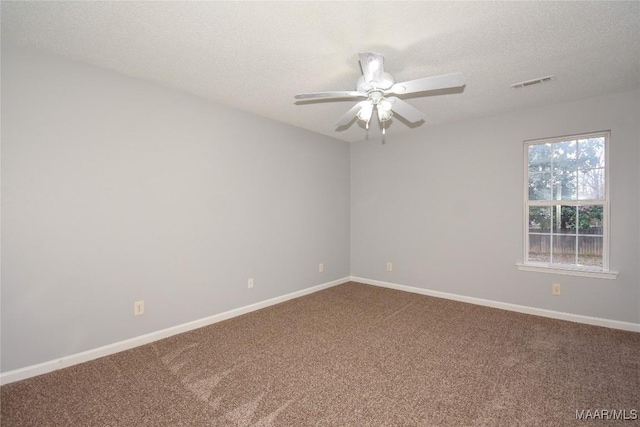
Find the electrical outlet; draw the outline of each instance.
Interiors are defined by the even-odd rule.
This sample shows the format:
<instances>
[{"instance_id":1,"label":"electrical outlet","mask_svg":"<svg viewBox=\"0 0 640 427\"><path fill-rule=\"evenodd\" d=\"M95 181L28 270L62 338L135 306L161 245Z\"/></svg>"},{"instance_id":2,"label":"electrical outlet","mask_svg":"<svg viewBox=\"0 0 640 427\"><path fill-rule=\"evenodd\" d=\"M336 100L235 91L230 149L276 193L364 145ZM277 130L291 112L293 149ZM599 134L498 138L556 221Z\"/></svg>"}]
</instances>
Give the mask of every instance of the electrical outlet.
<instances>
[{"instance_id":1,"label":"electrical outlet","mask_svg":"<svg viewBox=\"0 0 640 427\"><path fill-rule=\"evenodd\" d=\"M319 266L319 271L320 273L324 271L324 263L320 263Z\"/></svg>"},{"instance_id":2,"label":"electrical outlet","mask_svg":"<svg viewBox=\"0 0 640 427\"><path fill-rule=\"evenodd\" d=\"M561 284L552 284L552 295L557 296L561 295Z\"/></svg>"},{"instance_id":3,"label":"electrical outlet","mask_svg":"<svg viewBox=\"0 0 640 427\"><path fill-rule=\"evenodd\" d=\"M145 314L144 313L144 301L137 301L135 302L134 303L134 315L136 316Z\"/></svg>"},{"instance_id":4,"label":"electrical outlet","mask_svg":"<svg viewBox=\"0 0 640 427\"><path fill-rule=\"evenodd\" d=\"M387 262L386 267L387 271L392 271L393 269L393 264L391 262Z\"/></svg>"},{"instance_id":5,"label":"electrical outlet","mask_svg":"<svg viewBox=\"0 0 640 427\"><path fill-rule=\"evenodd\" d=\"M249 278L248 281L248 288L250 289L254 287L254 280L253 278Z\"/></svg>"}]
</instances>

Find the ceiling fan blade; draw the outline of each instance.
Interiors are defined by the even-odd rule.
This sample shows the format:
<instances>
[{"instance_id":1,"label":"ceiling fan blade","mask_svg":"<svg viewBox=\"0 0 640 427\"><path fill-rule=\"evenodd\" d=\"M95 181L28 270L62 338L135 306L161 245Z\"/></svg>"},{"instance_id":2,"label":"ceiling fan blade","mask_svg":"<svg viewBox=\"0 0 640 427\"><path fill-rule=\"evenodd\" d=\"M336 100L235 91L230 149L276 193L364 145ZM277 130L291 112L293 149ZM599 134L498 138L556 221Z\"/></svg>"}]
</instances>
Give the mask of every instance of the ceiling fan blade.
<instances>
[{"instance_id":1,"label":"ceiling fan blade","mask_svg":"<svg viewBox=\"0 0 640 427\"><path fill-rule=\"evenodd\" d=\"M394 97L389 97L385 99L387 99L392 105L391 109L397 114L412 123L418 122L424 119L424 114L420 111L400 98Z\"/></svg>"},{"instance_id":2,"label":"ceiling fan blade","mask_svg":"<svg viewBox=\"0 0 640 427\"><path fill-rule=\"evenodd\" d=\"M403 94L449 88L458 87L465 85L465 79L462 73L454 73L445 75L423 78L394 84L386 93L399 94L399 95Z\"/></svg>"},{"instance_id":3,"label":"ceiling fan blade","mask_svg":"<svg viewBox=\"0 0 640 427\"><path fill-rule=\"evenodd\" d=\"M370 102L367 100L360 102L356 104L349 110L336 122L335 127L340 127L345 125L355 118L358 113L363 106Z\"/></svg>"},{"instance_id":4,"label":"ceiling fan blade","mask_svg":"<svg viewBox=\"0 0 640 427\"><path fill-rule=\"evenodd\" d=\"M295 99L301 99L299 100L310 99L336 98L343 98L364 97L368 96L364 93L356 91L333 91L331 92L326 92L306 93L295 95Z\"/></svg>"},{"instance_id":5,"label":"ceiling fan blade","mask_svg":"<svg viewBox=\"0 0 640 427\"><path fill-rule=\"evenodd\" d=\"M380 54L369 52L364 52L359 54L362 71L366 83L375 87L377 83L382 82L382 78L384 70L384 57Z\"/></svg>"}]
</instances>

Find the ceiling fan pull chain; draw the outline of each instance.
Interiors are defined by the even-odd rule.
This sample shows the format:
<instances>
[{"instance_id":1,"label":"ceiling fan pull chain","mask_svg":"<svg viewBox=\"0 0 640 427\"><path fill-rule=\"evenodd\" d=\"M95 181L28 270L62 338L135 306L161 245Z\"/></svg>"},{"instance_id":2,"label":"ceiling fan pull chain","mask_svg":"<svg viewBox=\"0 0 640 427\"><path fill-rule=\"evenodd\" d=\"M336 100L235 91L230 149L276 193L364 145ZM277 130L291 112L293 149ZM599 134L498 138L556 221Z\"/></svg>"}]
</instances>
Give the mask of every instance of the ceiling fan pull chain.
<instances>
[{"instance_id":1,"label":"ceiling fan pull chain","mask_svg":"<svg viewBox=\"0 0 640 427\"><path fill-rule=\"evenodd\" d=\"M382 124L382 144L386 144L386 134L385 129L386 131L386 127L385 125L386 121L383 121Z\"/></svg>"}]
</instances>

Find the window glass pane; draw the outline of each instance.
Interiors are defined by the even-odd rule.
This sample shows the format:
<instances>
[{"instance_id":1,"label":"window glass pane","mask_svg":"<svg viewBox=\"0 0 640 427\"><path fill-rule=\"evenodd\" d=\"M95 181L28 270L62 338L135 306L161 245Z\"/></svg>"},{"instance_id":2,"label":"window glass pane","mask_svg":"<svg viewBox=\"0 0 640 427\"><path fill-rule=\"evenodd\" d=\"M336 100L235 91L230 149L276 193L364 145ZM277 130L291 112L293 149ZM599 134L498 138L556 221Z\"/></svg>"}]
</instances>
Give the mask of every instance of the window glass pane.
<instances>
[{"instance_id":1,"label":"window glass pane","mask_svg":"<svg viewBox=\"0 0 640 427\"><path fill-rule=\"evenodd\" d=\"M576 234L576 206L562 206L558 205L553 207L552 206L553 233L564 234Z\"/></svg>"},{"instance_id":2,"label":"window glass pane","mask_svg":"<svg viewBox=\"0 0 640 427\"><path fill-rule=\"evenodd\" d=\"M537 262L550 263L550 235L529 234L529 241L528 262Z\"/></svg>"},{"instance_id":3,"label":"window glass pane","mask_svg":"<svg viewBox=\"0 0 640 427\"><path fill-rule=\"evenodd\" d=\"M551 172L544 172L542 173L533 173L529 174L529 200L551 200Z\"/></svg>"},{"instance_id":4,"label":"window glass pane","mask_svg":"<svg viewBox=\"0 0 640 427\"><path fill-rule=\"evenodd\" d=\"M578 193L579 199L583 200L587 199L596 200L604 200L605 196L605 175L604 168L599 168L595 169L579 170L578 181L579 182Z\"/></svg>"},{"instance_id":5,"label":"window glass pane","mask_svg":"<svg viewBox=\"0 0 640 427\"><path fill-rule=\"evenodd\" d=\"M565 171L563 172L557 172L554 176L553 200L575 200L577 193L577 173L574 171Z\"/></svg>"},{"instance_id":6,"label":"window glass pane","mask_svg":"<svg viewBox=\"0 0 640 427\"><path fill-rule=\"evenodd\" d=\"M578 222L577 226L579 235L580 234L603 235L603 206L599 205L592 205L588 206L582 206L578 207Z\"/></svg>"},{"instance_id":7,"label":"window glass pane","mask_svg":"<svg viewBox=\"0 0 640 427\"><path fill-rule=\"evenodd\" d=\"M603 237L581 236L578 239L578 264L588 266L603 267Z\"/></svg>"},{"instance_id":8,"label":"window glass pane","mask_svg":"<svg viewBox=\"0 0 640 427\"><path fill-rule=\"evenodd\" d=\"M542 233L546 233L550 232L551 226L551 207L529 207L529 231L532 232Z\"/></svg>"},{"instance_id":9,"label":"window glass pane","mask_svg":"<svg viewBox=\"0 0 640 427\"><path fill-rule=\"evenodd\" d=\"M576 236L554 235L553 240L552 262L555 264L576 264Z\"/></svg>"},{"instance_id":10,"label":"window glass pane","mask_svg":"<svg viewBox=\"0 0 640 427\"><path fill-rule=\"evenodd\" d=\"M604 267L609 261L603 258L607 248L603 248L603 244L608 241L603 227L604 215L608 208L605 177L606 163L605 153L608 134L603 132L592 136L574 136L553 142L533 141L525 144L528 160L525 176L528 181L528 191L526 225L528 233L527 237L526 262L563 265L578 267ZM536 204L545 206L531 206Z\"/></svg>"},{"instance_id":11,"label":"window glass pane","mask_svg":"<svg viewBox=\"0 0 640 427\"><path fill-rule=\"evenodd\" d=\"M577 140L572 140L570 141L563 141L552 144L552 149L553 169L556 171L571 171L577 168Z\"/></svg>"},{"instance_id":12,"label":"window glass pane","mask_svg":"<svg viewBox=\"0 0 640 427\"><path fill-rule=\"evenodd\" d=\"M529 158L528 162L529 166L529 172L536 172L551 171L551 144L538 144L529 146Z\"/></svg>"},{"instance_id":13,"label":"window glass pane","mask_svg":"<svg viewBox=\"0 0 640 427\"><path fill-rule=\"evenodd\" d=\"M596 138L583 139L578 141L578 166L580 169L601 168L605 166L605 137L598 137Z\"/></svg>"}]
</instances>

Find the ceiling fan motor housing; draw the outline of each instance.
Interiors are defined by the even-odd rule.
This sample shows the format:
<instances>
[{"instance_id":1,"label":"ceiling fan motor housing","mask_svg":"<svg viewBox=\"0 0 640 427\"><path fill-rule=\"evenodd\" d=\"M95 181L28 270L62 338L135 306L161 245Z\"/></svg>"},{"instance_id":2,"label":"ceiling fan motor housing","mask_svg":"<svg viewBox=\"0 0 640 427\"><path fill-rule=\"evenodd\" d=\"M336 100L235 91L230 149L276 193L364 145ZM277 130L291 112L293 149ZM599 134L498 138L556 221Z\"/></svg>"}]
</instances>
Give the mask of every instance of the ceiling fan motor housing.
<instances>
[{"instance_id":1,"label":"ceiling fan motor housing","mask_svg":"<svg viewBox=\"0 0 640 427\"><path fill-rule=\"evenodd\" d=\"M364 76L359 77L356 86L356 90L363 93L367 93L373 90L387 90L391 88L395 82L394 78L390 73L384 72L380 74L380 79L377 81L372 81L371 84L366 82Z\"/></svg>"}]
</instances>

